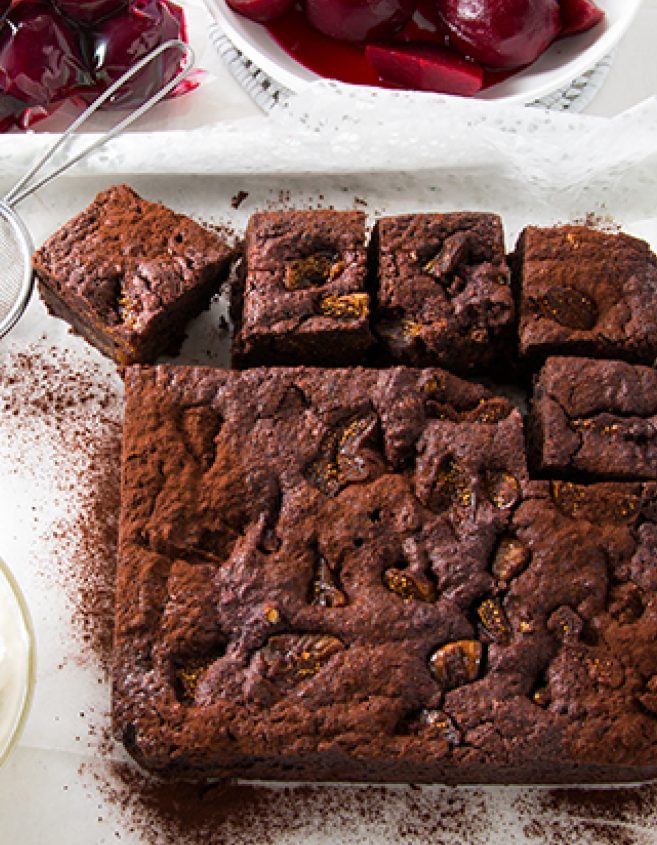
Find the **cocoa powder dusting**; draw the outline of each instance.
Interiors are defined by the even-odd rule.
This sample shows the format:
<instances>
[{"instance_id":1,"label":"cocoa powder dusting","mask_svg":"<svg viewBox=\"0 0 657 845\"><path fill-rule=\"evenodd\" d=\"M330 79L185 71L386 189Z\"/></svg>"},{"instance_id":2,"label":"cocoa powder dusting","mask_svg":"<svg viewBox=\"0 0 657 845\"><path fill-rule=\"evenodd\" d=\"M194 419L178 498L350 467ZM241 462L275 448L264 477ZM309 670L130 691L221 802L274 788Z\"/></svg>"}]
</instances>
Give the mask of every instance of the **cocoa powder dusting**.
<instances>
[{"instance_id":1,"label":"cocoa powder dusting","mask_svg":"<svg viewBox=\"0 0 657 845\"><path fill-rule=\"evenodd\" d=\"M65 589L74 608L73 624L83 652L95 655L104 671L108 669L112 644L115 562L118 525L120 456L121 383L108 367L91 360L82 366L78 357L60 349L35 347L0 360L0 412L5 424L2 436L17 455L17 473L31 477L35 488L45 494L48 486L54 488L55 499L61 497L65 514L44 527L35 526L39 543L47 547L52 568L41 575ZM42 508L37 497L36 520Z\"/></svg>"}]
</instances>

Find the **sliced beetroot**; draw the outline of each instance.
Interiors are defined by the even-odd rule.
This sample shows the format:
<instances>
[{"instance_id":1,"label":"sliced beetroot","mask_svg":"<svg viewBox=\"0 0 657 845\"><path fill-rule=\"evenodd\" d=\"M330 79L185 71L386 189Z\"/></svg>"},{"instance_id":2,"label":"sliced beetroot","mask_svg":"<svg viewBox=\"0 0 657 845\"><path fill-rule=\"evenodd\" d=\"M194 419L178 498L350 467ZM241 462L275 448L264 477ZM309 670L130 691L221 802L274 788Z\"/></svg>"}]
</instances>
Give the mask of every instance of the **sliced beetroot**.
<instances>
[{"instance_id":1,"label":"sliced beetroot","mask_svg":"<svg viewBox=\"0 0 657 845\"><path fill-rule=\"evenodd\" d=\"M271 21L281 16L290 10L295 4L295 0L227 0L228 5L235 11L240 13L246 17L257 22L264 23Z\"/></svg>"},{"instance_id":2,"label":"sliced beetroot","mask_svg":"<svg viewBox=\"0 0 657 845\"><path fill-rule=\"evenodd\" d=\"M434 44L444 47L448 47L448 32L438 12L435 0L419 0L412 18L395 37L395 41L399 41L416 45L425 44Z\"/></svg>"},{"instance_id":3,"label":"sliced beetroot","mask_svg":"<svg viewBox=\"0 0 657 845\"><path fill-rule=\"evenodd\" d=\"M561 36L573 35L586 31L590 29L602 21L605 15L603 11L591 0L560 0L562 25Z\"/></svg>"},{"instance_id":4,"label":"sliced beetroot","mask_svg":"<svg viewBox=\"0 0 657 845\"><path fill-rule=\"evenodd\" d=\"M0 31L0 90L27 105L48 106L51 102L65 98L90 86L91 78L84 64L77 35L60 15L48 3L41 0L23 0L11 9Z\"/></svg>"},{"instance_id":5,"label":"sliced beetroot","mask_svg":"<svg viewBox=\"0 0 657 845\"><path fill-rule=\"evenodd\" d=\"M324 34L341 41L360 42L370 39L388 38L402 28L411 19L417 0L306 0L305 11L309 22L317 29Z\"/></svg>"},{"instance_id":6,"label":"sliced beetroot","mask_svg":"<svg viewBox=\"0 0 657 845\"><path fill-rule=\"evenodd\" d=\"M54 4L64 16L82 26L88 26L93 25L121 11L127 4L127 0L53 0Z\"/></svg>"},{"instance_id":7,"label":"sliced beetroot","mask_svg":"<svg viewBox=\"0 0 657 845\"><path fill-rule=\"evenodd\" d=\"M413 46L401 45L391 46L367 45L365 51L366 58L374 67L384 81L412 89L467 96L473 95L481 89L483 82L483 71L480 66L438 46Z\"/></svg>"},{"instance_id":8,"label":"sliced beetroot","mask_svg":"<svg viewBox=\"0 0 657 845\"><path fill-rule=\"evenodd\" d=\"M92 69L100 91L104 90L137 61L163 42L176 38L184 38L184 17L181 7L165 0L133 0L122 13L111 17L89 31ZM115 108L130 108L142 103L176 75L180 66L181 58L179 51L171 49L156 59L121 90L111 104Z\"/></svg>"},{"instance_id":9,"label":"sliced beetroot","mask_svg":"<svg viewBox=\"0 0 657 845\"><path fill-rule=\"evenodd\" d=\"M511 69L529 64L541 55L560 33L562 27L559 0L439 0L437 5L444 23L449 31L451 44L464 55L490 68Z\"/></svg>"}]
</instances>

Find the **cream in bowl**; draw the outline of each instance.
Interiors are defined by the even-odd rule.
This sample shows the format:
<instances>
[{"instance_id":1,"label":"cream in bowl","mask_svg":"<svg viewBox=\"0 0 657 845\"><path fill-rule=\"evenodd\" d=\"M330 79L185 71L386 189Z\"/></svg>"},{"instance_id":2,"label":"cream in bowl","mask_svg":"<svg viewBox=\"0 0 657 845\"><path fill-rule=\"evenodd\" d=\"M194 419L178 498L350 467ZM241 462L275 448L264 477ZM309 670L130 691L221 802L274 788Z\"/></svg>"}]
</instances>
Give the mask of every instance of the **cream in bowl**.
<instances>
[{"instance_id":1,"label":"cream in bowl","mask_svg":"<svg viewBox=\"0 0 657 845\"><path fill-rule=\"evenodd\" d=\"M0 559L0 763L4 762L14 745L22 728L29 708L34 682L34 640L31 622L24 599L14 578L5 564Z\"/></svg>"}]
</instances>

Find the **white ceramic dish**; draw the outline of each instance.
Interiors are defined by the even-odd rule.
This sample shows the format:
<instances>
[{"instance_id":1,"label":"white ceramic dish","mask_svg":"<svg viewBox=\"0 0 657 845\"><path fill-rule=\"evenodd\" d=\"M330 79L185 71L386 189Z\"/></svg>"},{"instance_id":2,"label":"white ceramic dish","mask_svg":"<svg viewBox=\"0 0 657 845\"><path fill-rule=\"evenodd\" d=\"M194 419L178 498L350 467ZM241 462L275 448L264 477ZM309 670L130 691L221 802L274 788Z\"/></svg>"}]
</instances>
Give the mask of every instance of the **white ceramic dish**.
<instances>
[{"instance_id":1,"label":"white ceramic dish","mask_svg":"<svg viewBox=\"0 0 657 845\"><path fill-rule=\"evenodd\" d=\"M0 559L0 765L8 758L18 739L30 708L35 679L35 653L33 629L28 609L21 591L12 574L4 562Z\"/></svg>"},{"instance_id":2,"label":"white ceramic dish","mask_svg":"<svg viewBox=\"0 0 657 845\"><path fill-rule=\"evenodd\" d=\"M598 0L598 4L606 13L605 21L587 33L556 42L531 66L477 95L477 99L521 103L528 103L562 89L591 68L616 46L634 19L643 0ZM317 80L318 76L297 62L278 45L265 28L232 11L223 0L210 0L216 11L216 21L237 49L280 85L296 93L302 92L308 84Z\"/></svg>"}]
</instances>

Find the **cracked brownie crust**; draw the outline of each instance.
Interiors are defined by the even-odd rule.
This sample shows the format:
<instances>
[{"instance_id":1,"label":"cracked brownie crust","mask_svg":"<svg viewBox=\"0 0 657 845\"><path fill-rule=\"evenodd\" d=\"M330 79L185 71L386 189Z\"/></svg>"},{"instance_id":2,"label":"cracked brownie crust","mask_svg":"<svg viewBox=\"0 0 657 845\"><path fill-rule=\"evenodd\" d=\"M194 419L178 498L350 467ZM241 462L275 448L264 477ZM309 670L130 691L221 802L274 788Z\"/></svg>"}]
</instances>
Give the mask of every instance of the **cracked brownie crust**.
<instances>
[{"instance_id":1,"label":"cracked brownie crust","mask_svg":"<svg viewBox=\"0 0 657 845\"><path fill-rule=\"evenodd\" d=\"M555 357L548 359L536 380L529 421L530 447L533 469L539 473L565 477L583 476L612 479L655 479L657 475L657 371L650 367L631 365L624 362Z\"/></svg>"},{"instance_id":2,"label":"cracked brownie crust","mask_svg":"<svg viewBox=\"0 0 657 845\"><path fill-rule=\"evenodd\" d=\"M514 284L519 305L519 354L531 360L540 360L549 355L576 355L618 359L652 365L657 357L657 258L645 242L624 234L609 234L584 226L567 226L544 229L529 226L520 236L512 262L514 266Z\"/></svg>"},{"instance_id":3,"label":"cracked brownie crust","mask_svg":"<svg viewBox=\"0 0 657 845\"><path fill-rule=\"evenodd\" d=\"M378 269L378 297L375 321L375 331L390 356L398 362L418 366L444 366L458 372L480 371L499 362L499 357L510 352L515 311L504 247L504 237L500 218L493 214L459 212L447 214L422 214L385 218L377 222L373 233L372 255Z\"/></svg>"},{"instance_id":4,"label":"cracked brownie crust","mask_svg":"<svg viewBox=\"0 0 657 845\"><path fill-rule=\"evenodd\" d=\"M182 340L186 323L205 308L227 276L234 250L220 237L185 216L177 214L160 204L143 200L129 187L120 184L100 193L88 208L55 233L35 255L33 261L40 292L50 312L68 321L74 330L119 364L154 361L160 354L176 351Z\"/></svg>"},{"instance_id":5,"label":"cracked brownie crust","mask_svg":"<svg viewBox=\"0 0 657 845\"><path fill-rule=\"evenodd\" d=\"M253 214L247 227L242 275L233 288L231 310L236 324L233 345L233 365L240 366L295 364L334 366L361 363L373 342L369 327L370 299L367 289L367 264L365 218L363 212L323 211L264 212Z\"/></svg>"},{"instance_id":6,"label":"cracked brownie crust","mask_svg":"<svg viewBox=\"0 0 657 845\"><path fill-rule=\"evenodd\" d=\"M636 780L654 776L657 735L657 614L654 569L657 506L654 485L604 484L587 487L527 480L521 417L509 402L441 370L253 370L240 372L164 366L127 370L113 698L114 729L140 764L164 776L434 782L566 782Z\"/></svg>"}]
</instances>

